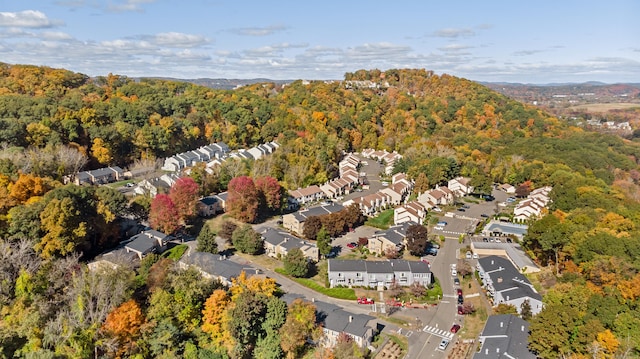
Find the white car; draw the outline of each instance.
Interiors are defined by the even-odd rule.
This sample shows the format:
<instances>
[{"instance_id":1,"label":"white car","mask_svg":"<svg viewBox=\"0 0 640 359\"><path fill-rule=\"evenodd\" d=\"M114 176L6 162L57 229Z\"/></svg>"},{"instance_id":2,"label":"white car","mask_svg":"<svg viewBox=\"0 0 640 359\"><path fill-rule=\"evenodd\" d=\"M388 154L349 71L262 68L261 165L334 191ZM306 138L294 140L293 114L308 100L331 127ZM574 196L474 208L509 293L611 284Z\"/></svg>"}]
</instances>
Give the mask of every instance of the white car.
<instances>
[{"instance_id":1,"label":"white car","mask_svg":"<svg viewBox=\"0 0 640 359\"><path fill-rule=\"evenodd\" d=\"M442 212L442 209L438 207L434 207L433 206L432 211L437 212Z\"/></svg>"},{"instance_id":2,"label":"white car","mask_svg":"<svg viewBox=\"0 0 640 359\"><path fill-rule=\"evenodd\" d=\"M443 338L438 347L438 349L443 350L445 350L447 347L449 343L449 340Z\"/></svg>"},{"instance_id":3,"label":"white car","mask_svg":"<svg viewBox=\"0 0 640 359\"><path fill-rule=\"evenodd\" d=\"M457 276L457 271L456 269L452 269L451 271L451 275L453 276Z\"/></svg>"}]
</instances>

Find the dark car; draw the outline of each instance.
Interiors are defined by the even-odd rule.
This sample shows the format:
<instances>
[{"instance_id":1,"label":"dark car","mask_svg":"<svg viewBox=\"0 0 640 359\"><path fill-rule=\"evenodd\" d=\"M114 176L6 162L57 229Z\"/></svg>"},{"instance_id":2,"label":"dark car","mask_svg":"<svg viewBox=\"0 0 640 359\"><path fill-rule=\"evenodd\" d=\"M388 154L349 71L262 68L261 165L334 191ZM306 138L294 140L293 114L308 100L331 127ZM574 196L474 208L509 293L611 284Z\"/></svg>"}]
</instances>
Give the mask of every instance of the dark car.
<instances>
[{"instance_id":1,"label":"dark car","mask_svg":"<svg viewBox=\"0 0 640 359\"><path fill-rule=\"evenodd\" d=\"M489 239L485 237L483 238L483 242L489 242Z\"/></svg>"},{"instance_id":2,"label":"dark car","mask_svg":"<svg viewBox=\"0 0 640 359\"><path fill-rule=\"evenodd\" d=\"M458 208L457 210L461 212L465 212L466 210L463 208Z\"/></svg>"},{"instance_id":3,"label":"dark car","mask_svg":"<svg viewBox=\"0 0 640 359\"><path fill-rule=\"evenodd\" d=\"M512 243L512 239L508 237L506 239L507 244L508 243Z\"/></svg>"},{"instance_id":4,"label":"dark car","mask_svg":"<svg viewBox=\"0 0 640 359\"><path fill-rule=\"evenodd\" d=\"M454 280L454 285L458 286L460 285L460 281L459 278L455 277Z\"/></svg>"},{"instance_id":5,"label":"dark car","mask_svg":"<svg viewBox=\"0 0 640 359\"><path fill-rule=\"evenodd\" d=\"M464 299L462 295L458 295L458 299L457 300L458 304L462 304L464 303Z\"/></svg>"},{"instance_id":6,"label":"dark car","mask_svg":"<svg viewBox=\"0 0 640 359\"><path fill-rule=\"evenodd\" d=\"M485 214L484 214L479 215L483 218L489 218L489 215Z\"/></svg>"},{"instance_id":7,"label":"dark car","mask_svg":"<svg viewBox=\"0 0 640 359\"><path fill-rule=\"evenodd\" d=\"M471 207L468 205L463 205L462 208L468 209Z\"/></svg>"},{"instance_id":8,"label":"dark car","mask_svg":"<svg viewBox=\"0 0 640 359\"><path fill-rule=\"evenodd\" d=\"M455 324L451 327L450 331L453 333L457 333L459 331L460 327L460 325L456 324Z\"/></svg>"}]
</instances>

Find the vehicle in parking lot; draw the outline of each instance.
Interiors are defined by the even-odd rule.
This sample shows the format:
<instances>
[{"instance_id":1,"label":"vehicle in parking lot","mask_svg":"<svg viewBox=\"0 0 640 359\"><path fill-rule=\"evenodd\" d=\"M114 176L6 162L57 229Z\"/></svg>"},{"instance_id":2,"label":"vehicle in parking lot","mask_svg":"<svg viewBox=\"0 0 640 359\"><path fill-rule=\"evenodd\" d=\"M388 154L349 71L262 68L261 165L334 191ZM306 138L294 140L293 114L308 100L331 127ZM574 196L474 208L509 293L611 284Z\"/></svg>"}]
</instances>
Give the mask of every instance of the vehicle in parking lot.
<instances>
[{"instance_id":1,"label":"vehicle in parking lot","mask_svg":"<svg viewBox=\"0 0 640 359\"><path fill-rule=\"evenodd\" d=\"M459 331L460 327L460 325L458 324L453 324L450 330L453 333L457 333Z\"/></svg>"},{"instance_id":2,"label":"vehicle in parking lot","mask_svg":"<svg viewBox=\"0 0 640 359\"><path fill-rule=\"evenodd\" d=\"M457 290L457 294L458 296L462 296L463 295L462 290L463 289L458 288Z\"/></svg>"},{"instance_id":3,"label":"vehicle in parking lot","mask_svg":"<svg viewBox=\"0 0 640 359\"><path fill-rule=\"evenodd\" d=\"M463 212L467 211L463 208L458 208L457 211Z\"/></svg>"},{"instance_id":4,"label":"vehicle in parking lot","mask_svg":"<svg viewBox=\"0 0 640 359\"><path fill-rule=\"evenodd\" d=\"M472 258L472 254L471 251L467 251L465 255L466 259L470 259Z\"/></svg>"},{"instance_id":5,"label":"vehicle in parking lot","mask_svg":"<svg viewBox=\"0 0 640 359\"><path fill-rule=\"evenodd\" d=\"M442 209L438 207L434 207L433 206L432 211L437 212L442 212Z\"/></svg>"},{"instance_id":6,"label":"vehicle in parking lot","mask_svg":"<svg viewBox=\"0 0 640 359\"><path fill-rule=\"evenodd\" d=\"M460 281L458 277L455 277L454 280L454 285L458 286L460 285Z\"/></svg>"},{"instance_id":7,"label":"vehicle in parking lot","mask_svg":"<svg viewBox=\"0 0 640 359\"><path fill-rule=\"evenodd\" d=\"M445 221L439 221L437 224L437 226L446 226L448 223Z\"/></svg>"},{"instance_id":8,"label":"vehicle in parking lot","mask_svg":"<svg viewBox=\"0 0 640 359\"><path fill-rule=\"evenodd\" d=\"M483 218L489 218L489 215L485 214L484 214L479 215Z\"/></svg>"},{"instance_id":9,"label":"vehicle in parking lot","mask_svg":"<svg viewBox=\"0 0 640 359\"><path fill-rule=\"evenodd\" d=\"M512 239L509 237L507 237L506 240L507 243L512 243Z\"/></svg>"},{"instance_id":10,"label":"vehicle in parking lot","mask_svg":"<svg viewBox=\"0 0 640 359\"><path fill-rule=\"evenodd\" d=\"M457 276L457 270L454 268L452 268L451 271L451 275L453 276Z\"/></svg>"},{"instance_id":11,"label":"vehicle in parking lot","mask_svg":"<svg viewBox=\"0 0 640 359\"><path fill-rule=\"evenodd\" d=\"M438 252L438 249L436 248L431 247L427 249L427 253L428 255L432 255L436 256Z\"/></svg>"},{"instance_id":12,"label":"vehicle in parking lot","mask_svg":"<svg viewBox=\"0 0 640 359\"><path fill-rule=\"evenodd\" d=\"M457 299L458 304L463 304L464 302L464 297L460 294Z\"/></svg>"},{"instance_id":13,"label":"vehicle in parking lot","mask_svg":"<svg viewBox=\"0 0 640 359\"><path fill-rule=\"evenodd\" d=\"M361 297L357 299L358 304L374 304L374 300L370 298L362 297Z\"/></svg>"},{"instance_id":14,"label":"vehicle in parking lot","mask_svg":"<svg viewBox=\"0 0 640 359\"><path fill-rule=\"evenodd\" d=\"M462 206L462 208L469 209L470 207L470 206L465 204L465 205Z\"/></svg>"},{"instance_id":15,"label":"vehicle in parking lot","mask_svg":"<svg viewBox=\"0 0 640 359\"><path fill-rule=\"evenodd\" d=\"M463 315L464 313L464 309L462 305L458 305L457 308L457 312L459 315Z\"/></svg>"},{"instance_id":16,"label":"vehicle in parking lot","mask_svg":"<svg viewBox=\"0 0 640 359\"><path fill-rule=\"evenodd\" d=\"M473 253L472 258L474 259L478 259L479 257L477 253Z\"/></svg>"},{"instance_id":17,"label":"vehicle in parking lot","mask_svg":"<svg viewBox=\"0 0 640 359\"><path fill-rule=\"evenodd\" d=\"M449 343L449 340L443 338L438 347L438 349L443 350L445 350L447 347Z\"/></svg>"},{"instance_id":18,"label":"vehicle in parking lot","mask_svg":"<svg viewBox=\"0 0 640 359\"><path fill-rule=\"evenodd\" d=\"M483 240L483 242L489 242L489 239L485 237L481 240Z\"/></svg>"},{"instance_id":19,"label":"vehicle in parking lot","mask_svg":"<svg viewBox=\"0 0 640 359\"><path fill-rule=\"evenodd\" d=\"M353 249L358 245L354 242L350 242L352 243L348 243L347 246L348 248Z\"/></svg>"}]
</instances>

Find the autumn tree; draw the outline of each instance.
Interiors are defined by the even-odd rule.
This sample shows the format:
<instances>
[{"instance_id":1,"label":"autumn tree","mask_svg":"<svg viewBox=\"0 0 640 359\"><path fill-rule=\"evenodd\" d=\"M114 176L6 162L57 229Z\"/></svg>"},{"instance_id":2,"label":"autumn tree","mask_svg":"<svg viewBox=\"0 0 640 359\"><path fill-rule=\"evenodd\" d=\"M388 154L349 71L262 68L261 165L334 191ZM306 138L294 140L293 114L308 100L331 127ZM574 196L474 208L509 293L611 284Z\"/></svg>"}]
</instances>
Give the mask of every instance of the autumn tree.
<instances>
[{"instance_id":1,"label":"autumn tree","mask_svg":"<svg viewBox=\"0 0 640 359\"><path fill-rule=\"evenodd\" d=\"M206 301L202 313L203 317L202 321L203 323L201 327L204 332L209 334L213 343L217 346L221 346L232 343L232 339L229 332L226 330L225 326L228 321L227 311L230 303L230 299L226 291L222 289L216 289Z\"/></svg>"},{"instance_id":2,"label":"autumn tree","mask_svg":"<svg viewBox=\"0 0 640 359\"><path fill-rule=\"evenodd\" d=\"M173 203L180 219L185 222L195 215L196 205L198 198L198 193L199 189L197 183L190 177L180 177L173 185L170 190L169 196Z\"/></svg>"},{"instance_id":3,"label":"autumn tree","mask_svg":"<svg viewBox=\"0 0 640 359\"><path fill-rule=\"evenodd\" d=\"M430 186L429 181L426 175L422 172L420 172L415 180L414 191L416 193L423 193L430 189Z\"/></svg>"},{"instance_id":4,"label":"autumn tree","mask_svg":"<svg viewBox=\"0 0 640 359\"><path fill-rule=\"evenodd\" d=\"M281 210L284 198L283 193L283 189L275 178L268 176L255 178L255 186L259 194L260 206L266 210L272 212L277 212Z\"/></svg>"},{"instance_id":5,"label":"autumn tree","mask_svg":"<svg viewBox=\"0 0 640 359\"><path fill-rule=\"evenodd\" d=\"M428 232L426 227L422 225L416 224L408 227L406 234L407 248L411 254L417 256L421 256L424 254L427 247L428 239Z\"/></svg>"},{"instance_id":6,"label":"autumn tree","mask_svg":"<svg viewBox=\"0 0 640 359\"><path fill-rule=\"evenodd\" d=\"M144 316L140 307L135 300L130 299L113 310L107 317L101 329L117 340L119 344L119 348L117 354L118 356L130 352L135 346L136 341L140 336L140 330L145 320Z\"/></svg>"},{"instance_id":7,"label":"autumn tree","mask_svg":"<svg viewBox=\"0 0 640 359\"><path fill-rule=\"evenodd\" d=\"M259 199L259 191L257 190L253 180L247 176L240 176L232 179L229 183L228 188L227 211L229 214L238 220L247 223L251 223L255 221L258 215Z\"/></svg>"},{"instance_id":8,"label":"autumn tree","mask_svg":"<svg viewBox=\"0 0 640 359\"><path fill-rule=\"evenodd\" d=\"M249 291L243 291L234 301L234 305L229 312L229 321L227 325L231 336L235 339L235 346L233 349L233 356L240 358L251 358L253 350L257 341L263 334L262 326L267 310L267 297L260 293Z\"/></svg>"},{"instance_id":9,"label":"autumn tree","mask_svg":"<svg viewBox=\"0 0 640 359\"><path fill-rule=\"evenodd\" d=\"M41 226L45 234L35 246L35 249L45 258L49 258L66 255L76 250L76 247L85 241L87 233L87 223L81 220L81 212L72 199L67 197L60 200L53 198L46 206L40 215Z\"/></svg>"},{"instance_id":10,"label":"autumn tree","mask_svg":"<svg viewBox=\"0 0 640 359\"><path fill-rule=\"evenodd\" d=\"M234 232L238 227L237 224L229 220L225 220L222 224L219 232L218 235L222 238L229 242L232 240L232 236Z\"/></svg>"},{"instance_id":11,"label":"autumn tree","mask_svg":"<svg viewBox=\"0 0 640 359\"><path fill-rule=\"evenodd\" d=\"M321 219L317 216L310 216L305 220L303 230L303 236L308 240L316 240L318 234L323 226Z\"/></svg>"},{"instance_id":12,"label":"autumn tree","mask_svg":"<svg viewBox=\"0 0 640 359\"><path fill-rule=\"evenodd\" d=\"M309 269L309 262L300 248L294 248L289 250L287 254L283 259L284 267L285 271L290 275L294 277L304 277L308 275Z\"/></svg>"},{"instance_id":13,"label":"autumn tree","mask_svg":"<svg viewBox=\"0 0 640 359\"><path fill-rule=\"evenodd\" d=\"M264 246L264 242L260 234L253 229L251 225L247 224L239 227L233 232L232 239L233 244L236 249L243 253L252 254L257 254L262 251Z\"/></svg>"},{"instance_id":14,"label":"autumn tree","mask_svg":"<svg viewBox=\"0 0 640 359\"><path fill-rule=\"evenodd\" d=\"M159 194L152 200L149 215L149 220L151 227L166 234L171 234L180 227L180 218L178 210L169 195Z\"/></svg>"},{"instance_id":15,"label":"autumn tree","mask_svg":"<svg viewBox=\"0 0 640 359\"><path fill-rule=\"evenodd\" d=\"M299 299L295 299L289 306L286 322L280 329L280 334L282 339L281 346L286 354L287 359L292 359L297 358L306 341L311 335L316 326L316 307L310 302Z\"/></svg>"},{"instance_id":16,"label":"autumn tree","mask_svg":"<svg viewBox=\"0 0 640 359\"><path fill-rule=\"evenodd\" d=\"M43 178L30 174L26 174L20 173L18 179L10 187L10 196L19 203L24 203L32 197L41 196L51 189L51 188Z\"/></svg>"}]
</instances>

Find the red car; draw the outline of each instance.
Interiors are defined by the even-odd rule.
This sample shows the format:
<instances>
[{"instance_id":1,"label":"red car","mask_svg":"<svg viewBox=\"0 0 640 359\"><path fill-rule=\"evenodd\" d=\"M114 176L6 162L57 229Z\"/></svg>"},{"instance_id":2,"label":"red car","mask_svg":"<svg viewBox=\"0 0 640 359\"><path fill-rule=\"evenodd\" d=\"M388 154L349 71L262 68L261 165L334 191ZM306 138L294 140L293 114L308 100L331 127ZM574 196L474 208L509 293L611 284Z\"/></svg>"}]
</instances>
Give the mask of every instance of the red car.
<instances>
[{"instance_id":1,"label":"red car","mask_svg":"<svg viewBox=\"0 0 640 359\"><path fill-rule=\"evenodd\" d=\"M451 327L450 331L453 333L457 333L460 328L460 325L456 324L455 324Z\"/></svg>"},{"instance_id":2,"label":"red car","mask_svg":"<svg viewBox=\"0 0 640 359\"><path fill-rule=\"evenodd\" d=\"M464 309L462 305L458 305L457 307L457 311L459 315L464 315Z\"/></svg>"},{"instance_id":3,"label":"red car","mask_svg":"<svg viewBox=\"0 0 640 359\"><path fill-rule=\"evenodd\" d=\"M358 304L374 304L374 300L370 298L362 297L357 299Z\"/></svg>"},{"instance_id":4,"label":"red car","mask_svg":"<svg viewBox=\"0 0 640 359\"><path fill-rule=\"evenodd\" d=\"M347 247L351 249L353 249L358 245L354 242L350 242L352 243L347 244Z\"/></svg>"},{"instance_id":5,"label":"red car","mask_svg":"<svg viewBox=\"0 0 640 359\"><path fill-rule=\"evenodd\" d=\"M462 296L463 294L461 289L459 287L457 290L457 294L458 296Z\"/></svg>"}]
</instances>

